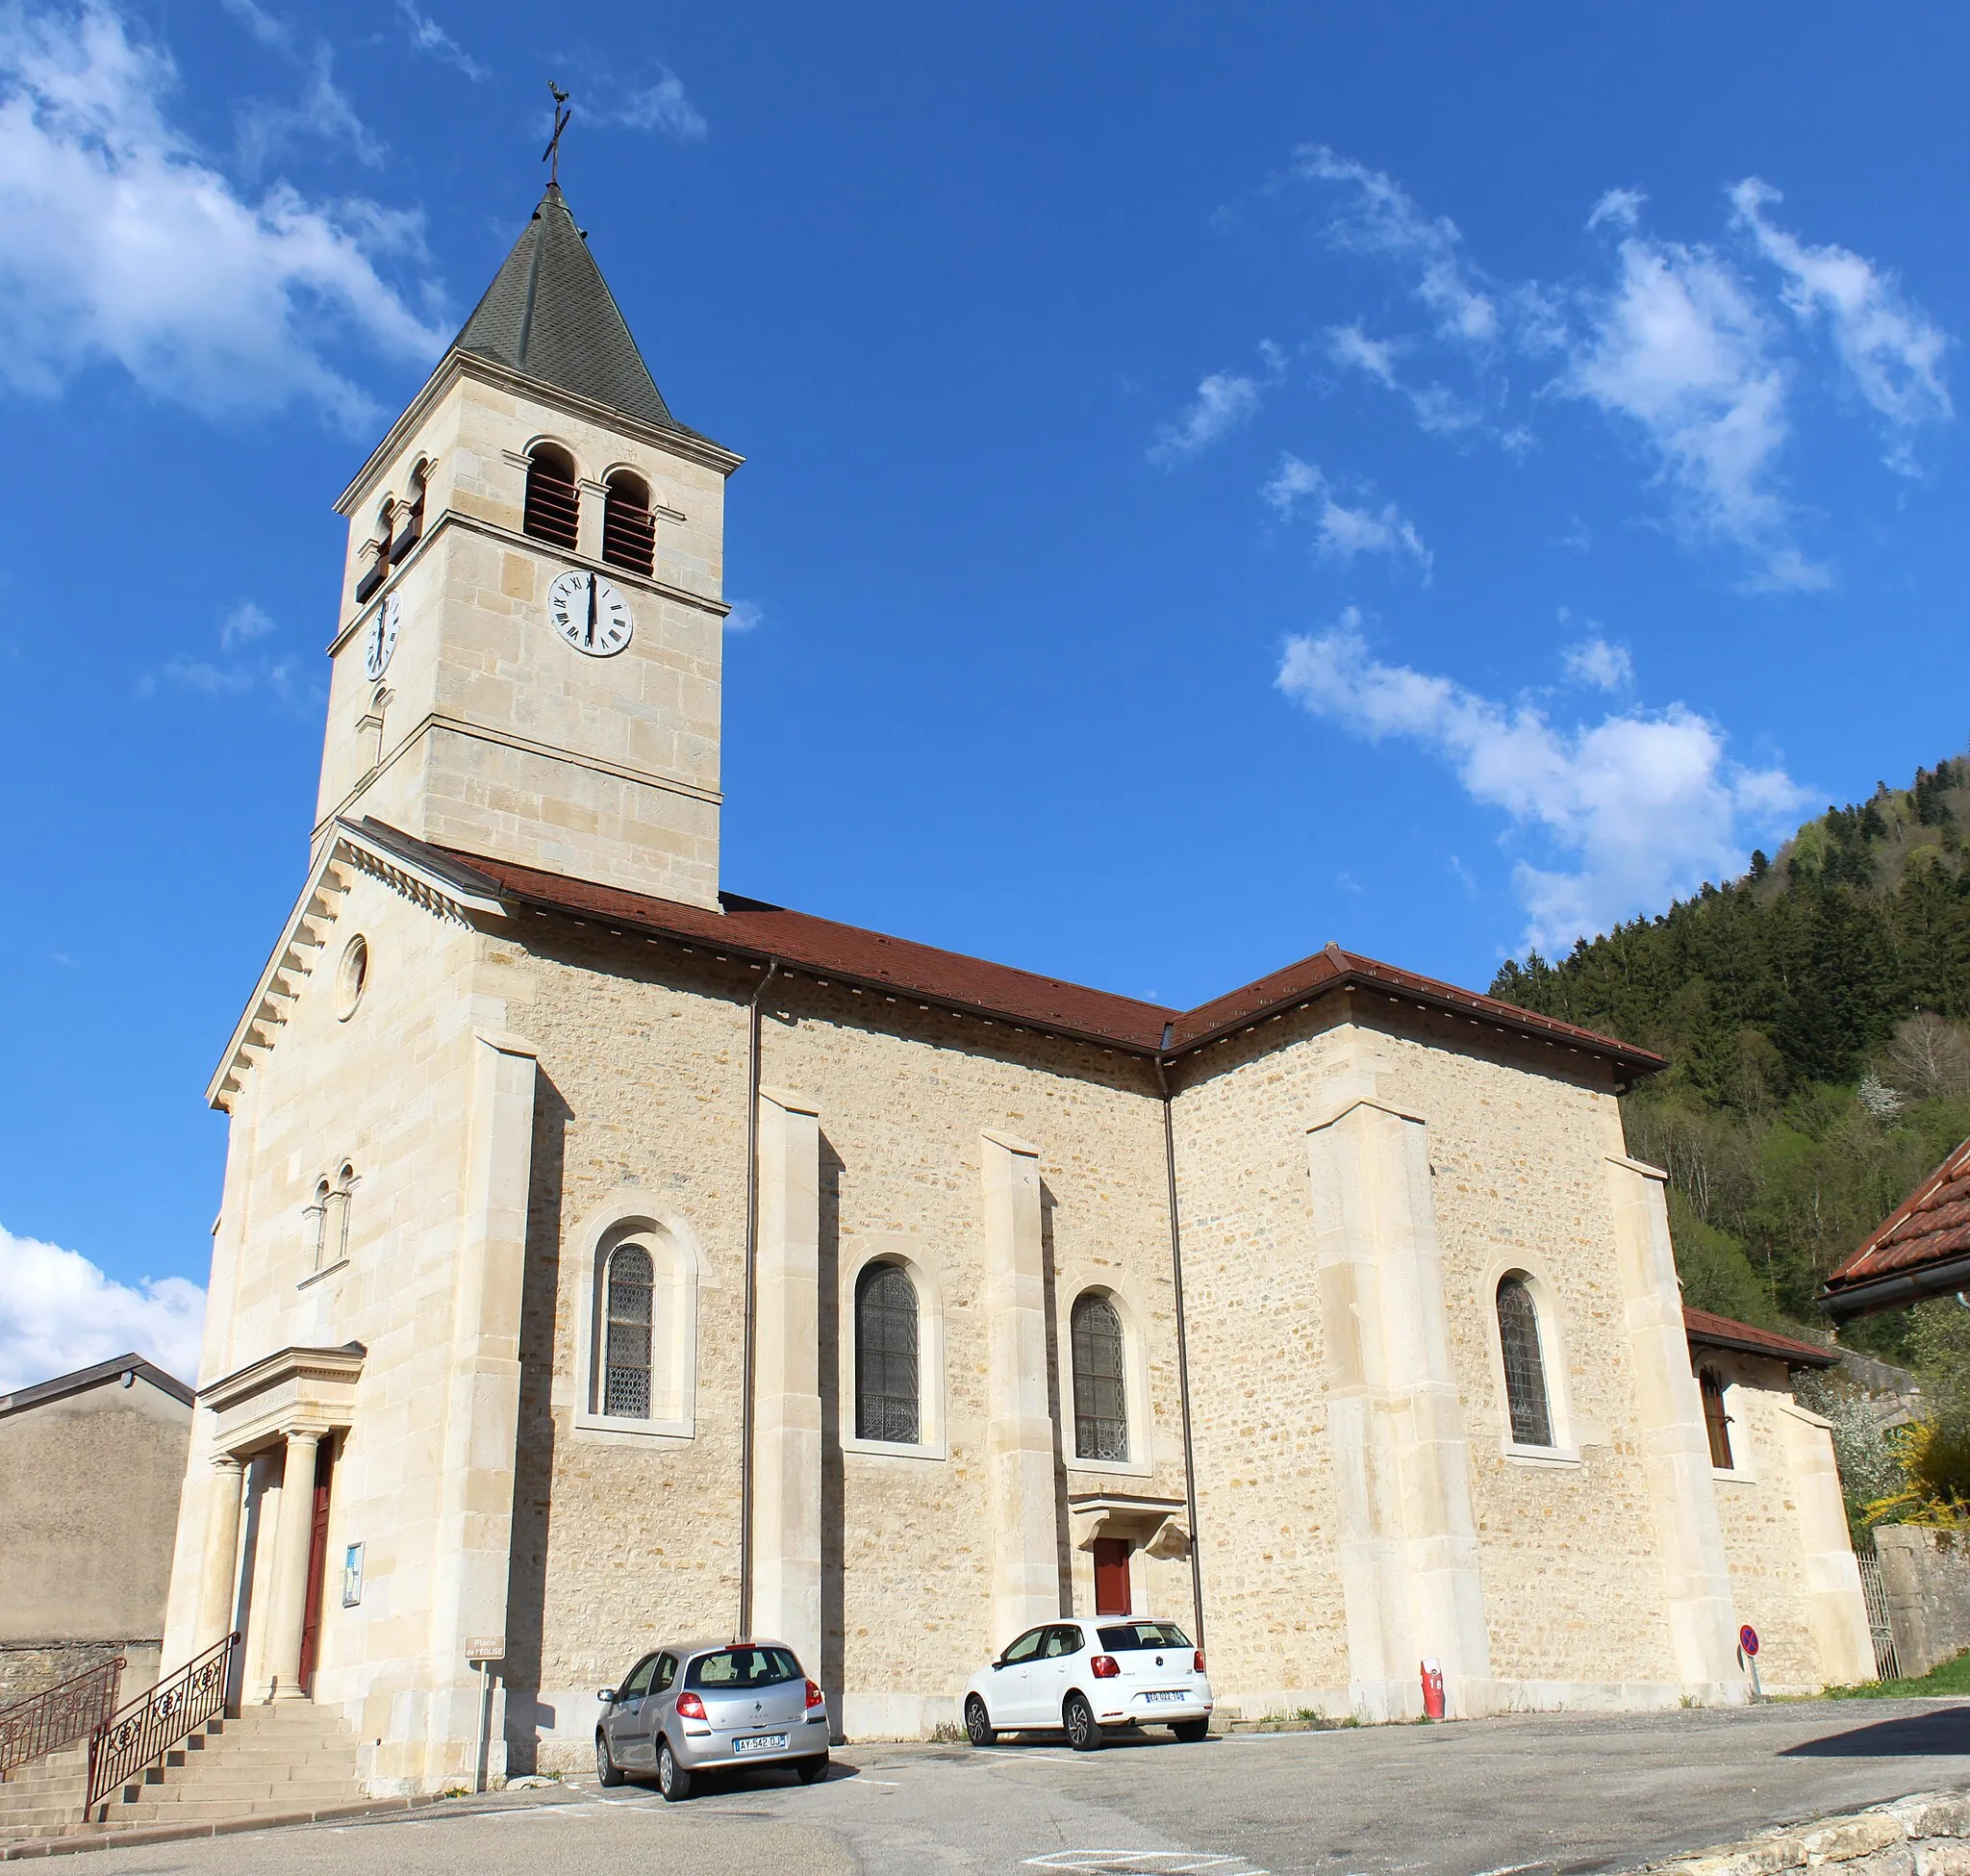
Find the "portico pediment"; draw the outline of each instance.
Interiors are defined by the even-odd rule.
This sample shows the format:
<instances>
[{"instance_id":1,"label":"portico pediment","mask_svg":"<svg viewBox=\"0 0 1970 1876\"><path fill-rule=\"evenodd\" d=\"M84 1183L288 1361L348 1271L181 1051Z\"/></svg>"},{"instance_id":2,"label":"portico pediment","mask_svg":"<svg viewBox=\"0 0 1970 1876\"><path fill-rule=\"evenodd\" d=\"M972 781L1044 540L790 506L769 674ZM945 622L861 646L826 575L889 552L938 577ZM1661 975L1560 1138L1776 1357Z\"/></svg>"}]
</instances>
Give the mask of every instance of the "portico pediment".
<instances>
[{"instance_id":1,"label":"portico pediment","mask_svg":"<svg viewBox=\"0 0 1970 1876\"><path fill-rule=\"evenodd\" d=\"M339 1348L291 1347L270 1354L198 1391L198 1403L216 1415L215 1445L218 1451L243 1457L294 1432L323 1434L353 1424L356 1386L367 1353L364 1344L353 1342Z\"/></svg>"}]
</instances>

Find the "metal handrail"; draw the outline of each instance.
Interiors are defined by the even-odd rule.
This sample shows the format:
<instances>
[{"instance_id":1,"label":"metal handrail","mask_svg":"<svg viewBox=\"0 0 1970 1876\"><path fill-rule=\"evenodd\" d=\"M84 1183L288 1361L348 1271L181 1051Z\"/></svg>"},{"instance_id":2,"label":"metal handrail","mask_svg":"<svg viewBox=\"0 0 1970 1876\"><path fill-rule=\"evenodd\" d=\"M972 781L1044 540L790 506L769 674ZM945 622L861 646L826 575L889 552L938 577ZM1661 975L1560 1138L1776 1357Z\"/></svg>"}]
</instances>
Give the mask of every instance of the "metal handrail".
<instances>
[{"instance_id":1,"label":"metal handrail","mask_svg":"<svg viewBox=\"0 0 1970 1876\"><path fill-rule=\"evenodd\" d=\"M225 1711L234 1655L241 1636L235 1631L170 1677L136 1698L98 1726L90 1739L89 1771L86 1810Z\"/></svg>"},{"instance_id":2,"label":"metal handrail","mask_svg":"<svg viewBox=\"0 0 1970 1876\"><path fill-rule=\"evenodd\" d=\"M15 1766L91 1735L116 1709L118 1688L126 1659L119 1656L0 1711L0 1778Z\"/></svg>"}]
</instances>

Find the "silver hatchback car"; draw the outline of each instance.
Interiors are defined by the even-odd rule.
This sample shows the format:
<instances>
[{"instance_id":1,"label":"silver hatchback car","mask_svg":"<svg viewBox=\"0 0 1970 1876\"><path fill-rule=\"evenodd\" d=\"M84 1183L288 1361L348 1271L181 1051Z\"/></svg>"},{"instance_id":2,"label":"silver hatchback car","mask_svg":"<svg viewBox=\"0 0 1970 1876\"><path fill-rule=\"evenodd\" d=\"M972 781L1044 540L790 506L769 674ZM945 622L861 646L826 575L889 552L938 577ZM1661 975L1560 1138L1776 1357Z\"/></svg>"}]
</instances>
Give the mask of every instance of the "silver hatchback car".
<instances>
[{"instance_id":1,"label":"silver hatchback car","mask_svg":"<svg viewBox=\"0 0 1970 1876\"><path fill-rule=\"evenodd\" d=\"M793 1768L804 1785L819 1781L827 1771L830 1728L825 1697L788 1647L771 1641L736 1642L706 1640L669 1645L643 1657L618 1687L599 1691L603 1709L594 1738L597 1775L603 1787L620 1786L626 1775L654 1773L664 1799L676 1803L691 1796L695 1781L708 1772L774 1764Z\"/></svg>"}]
</instances>

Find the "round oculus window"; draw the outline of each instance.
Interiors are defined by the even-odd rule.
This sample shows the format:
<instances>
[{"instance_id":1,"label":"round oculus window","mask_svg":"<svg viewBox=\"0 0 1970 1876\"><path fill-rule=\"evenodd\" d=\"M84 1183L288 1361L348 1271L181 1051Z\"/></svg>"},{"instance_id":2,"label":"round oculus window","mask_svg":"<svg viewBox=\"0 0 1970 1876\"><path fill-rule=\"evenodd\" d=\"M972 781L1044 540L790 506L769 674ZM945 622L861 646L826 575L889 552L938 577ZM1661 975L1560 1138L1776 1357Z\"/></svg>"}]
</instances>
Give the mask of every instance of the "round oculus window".
<instances>
[{"instance_id":1,"label":"round oculus window","mask_svg":"<svg viewBox=\"0 0 1970 1876\"><path fill-rule=\"evenodd\" d=\"M359 933L350 939L343 951L336 975L336 1010L339 1020L346 1021L353 1015L366 988L369 966L369 953L366 936Z\"/></svg>"}]
</instances>

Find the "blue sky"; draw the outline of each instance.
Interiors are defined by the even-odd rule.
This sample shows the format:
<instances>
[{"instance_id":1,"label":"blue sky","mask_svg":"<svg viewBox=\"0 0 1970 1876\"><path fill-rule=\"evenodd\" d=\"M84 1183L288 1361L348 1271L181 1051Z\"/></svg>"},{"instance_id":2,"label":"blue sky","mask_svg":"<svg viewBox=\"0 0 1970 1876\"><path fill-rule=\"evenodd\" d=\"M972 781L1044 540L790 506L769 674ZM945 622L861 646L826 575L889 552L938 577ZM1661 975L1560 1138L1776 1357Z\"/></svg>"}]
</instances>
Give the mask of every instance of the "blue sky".
<instances>
[{"instance_id":1,"label":"blue sky","mask_svg":"<svg viewBox=\"0 0 1970 1876\"><path fill-rule=\"evenodd\" d=\"M186 1363L224 1147L201 1089L302 875L341 531L329 504L479 294L538 196L550 76L575 93L562 180L673 410L749 458L729 491L726 737L725 884L820 913L1184 1004L1332 940L1481 989L1503 956L1663 905L1813 812L1962 748L1960 336L1969 329L1960 10L1730 9L1130 7L584 8L576 30L500 4L63 6L0 7L0 674L7 686L0 1183L0 1386L142 1341Z\"/></svg>"}]
</instances>

